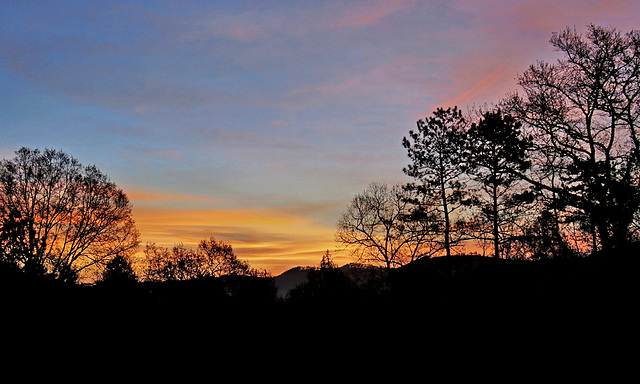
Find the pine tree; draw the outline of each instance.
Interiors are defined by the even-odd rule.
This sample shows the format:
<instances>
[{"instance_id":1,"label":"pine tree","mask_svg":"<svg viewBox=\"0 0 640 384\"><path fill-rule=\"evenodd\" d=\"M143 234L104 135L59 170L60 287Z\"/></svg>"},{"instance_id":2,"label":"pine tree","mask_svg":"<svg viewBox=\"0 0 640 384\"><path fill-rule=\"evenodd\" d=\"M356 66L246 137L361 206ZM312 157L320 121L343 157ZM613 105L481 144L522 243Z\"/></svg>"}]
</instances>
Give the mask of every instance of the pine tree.
<instances>
[{"instance_id":1,"label":"pine tree","mask_svg":"<svg viewBox=\"0 0 640 384\"><path fill-rule=\"evenodd\" d=\"M435 201L439 208L441 222L439 227L443 237L443 246L447 256L451 256L451 248L459 239L452 239L453 223L453 213L460 208L466 193L465 183L459 178L463 173L463 156L462 152L466 122L461 111L456 107L447 109L439 108L434 112L432 117L417 121L417 131L409 131L409 138L403 138L403 145L407 150L412 163L404 168L404 172L415 179L419 183L408 186L423 196L425 201Z\"/></svg>"},{"instance_id":2,"label":"pine tree","mask_svg":"<svg viewBox=\"0 0 640 384\"><path fill-rule=\"evenodd\" d=\"M106 284L115 285L131 284L136 282L137 278L129 259L121 255L117 255L109 261L102 275L102 282Z\"/></svg>"},{"instance_id":3,"label":"pine tree","mask_svg":"<svg viewBox=\"0 0 640 384\"><path fill-rule=\"evenodd\" d=\"M327 249L321 260L320 269L325 270L331 270L336 268L336 266L332 259L331 255L329 250Z\"/></svg>"},{"instance_id":4,"label":"pine tree","mask_svg":"<svg viewBox=\"0 0 640 384\"><path fill-rule=\"evenodd\" d=\"M467 133L467 144L465 152L467 172L479 187L472 200L475 206L480 207L480 216L478 221L489 223L490 238L494 246L494 257L500 258L503 243L510 236L514 236L514 225L518 219L519 214L526 209L526 204L534 196L522 188L521 178L511 171L515 169L524 173L530 166L530 162L527 158L527 151L530 146L529 141L522 137L520 130L522 124L509 115L503 115L499 109L496 112L485 112L479 122L473 124ZM485 233L480 233L480 237L484 237Z\"/></svg>"}]
</instances>

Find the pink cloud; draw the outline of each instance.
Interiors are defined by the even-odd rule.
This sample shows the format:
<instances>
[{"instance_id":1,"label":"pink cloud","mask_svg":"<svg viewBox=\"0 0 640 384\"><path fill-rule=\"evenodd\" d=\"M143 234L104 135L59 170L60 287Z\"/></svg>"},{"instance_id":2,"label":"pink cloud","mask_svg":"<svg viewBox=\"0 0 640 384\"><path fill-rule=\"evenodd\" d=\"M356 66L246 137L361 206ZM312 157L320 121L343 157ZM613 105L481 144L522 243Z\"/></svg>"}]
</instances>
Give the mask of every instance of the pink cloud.
<instances>
[{"instance_id":1,"label":"pink cloud","mask_svg":"<svg viewBox=\"0 0 640 384\"><path fill-rule=\"evenodd\" d=\"M503 63L494 70L479 80L470 83L470 88L457 95L453 98L443 103L445 107L457 105L458 106L468 105L470 102L479 100L481 95L484 95L503 88L505 77L510 76L509 74L512 68L508 63ZM499 100L486 100L486 102L496 102Z\"/></svg>"},{"instance_id":2,"label":"pink cloud","mask_svg":"<svg viewBox=\"0 0 640 384\"><path fill-rule=\"evenodd\" d=\"M189 22L186 29L182 34L182 38L188 41L206 39L212 37L220 37L229 39L235 41L240 41L244 42L267 38L282 27L282 16L274 14L265 14L254 10L250 10L243 13L237 14L215 15L200 15L199 19Z\"/></svg>"},{"instance_id":3,"label":"pink cloud","mask_svg":"<svg viewBox=\"0 0 640 384\"><path fill-rule=\"evenodd\" d=\"M637 29L637 25L630 25L627 15L640 13L640 3L621 0L599 1L582 1L577 7L576 2L545 0L534 2L517 2L502 0L495 0L490 2L476 3L464 1L456 1L452 3L453 7L467 18L469 25L468 30L460 29L457 38L464 46L455 56L450 58L447 84L441 84L437 91L436 103L443 106L457 105L463 108L474 104L495 103L509 91L517 89L517 76L538 60L553 62L560 56L549 43L551 34L569 27L583 31L589 23L611 25L612 20L616 20L615 27L622 31Z\"/></svg>"},{"instance_id":4,"label":"pink cloud","mask_svg":"<svg viewBox=\"0 0 640 384\"><path fill-rule=\"evenodd\" d=\"M361 3L349 2L344 5L330 3L324 7L300 10L294 9L278 13L253 10L248 10L242 13L226 15L205 15L195 22L190 22L181 37L189 41L212 37L221 37L236 41L252 41L280 35L299 36L342 28L351 28L368 26L379 22L386 17L411 6L416 1L410 0L365 2Z\"/></svg>"},{"instance_id":5,"label":"pink cloud","mask_svg":"<svg viewBox=\"0 0 640 384\"><path fill-rule=\"evenodd\" d=\"M370 25L378 22L385 17L392 14L413 4L415 1L408 1L397 0L393 1L388 1L368 2L362 7L355 6L351 9L347 10L341 15L339 15L335 21L331 23L331 27L360 27Z\"/></svg>"}]
</instances>

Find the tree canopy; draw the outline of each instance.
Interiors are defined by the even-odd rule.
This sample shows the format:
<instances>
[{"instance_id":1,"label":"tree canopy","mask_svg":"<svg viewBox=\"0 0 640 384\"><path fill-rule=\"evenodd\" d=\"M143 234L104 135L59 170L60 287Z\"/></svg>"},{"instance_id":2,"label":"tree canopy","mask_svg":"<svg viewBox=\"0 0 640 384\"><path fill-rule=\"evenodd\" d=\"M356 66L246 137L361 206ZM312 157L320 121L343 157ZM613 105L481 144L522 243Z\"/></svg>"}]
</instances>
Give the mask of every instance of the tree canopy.
<instances>
[{"instance_id":1,"label":"tree canopy","mask_svg":"<svg viewBox=\"0 0 640 384\"><path fill-rule=\"evenodd\" d=\"M494 257L499 258L501 254L508 249L508 238L522 234L518 227L522 214L527 212L527 204L533 200L532 194L525 190L520 178L510 170L514 169L524 172L531 166L526 154L531 143L521 135L521 123L509 115L503 115L500 110L485 112L477 123L473 123L467 132L465 155L465 169L469 176L477 185L470 202L479 209L479 214L472 219L478 238L484 240L488 234L494 246Z\"/></svg>"},{"instance_id":2,"label":"tree canopy","mask_svg":"<svg viewBox=\"0 0 640 384\"><path fill-rule=\"evenodd\" d=\"M144 251L146 262L146 267L144 274L146 280L153 281L188 280L204 277L218 277L226 275L259 276L268 277L268 272L251 268L247 261L238 259L230 245L212 237L200 242L197 248L191 248L181 244L177 244L171 249L157 246L154 242L147 244Z\"/></svg>"},{"instance_id":3,"label":"tree canopy","mask_svg":"<svg viewBox=\"0 0 640 384\"><path fill-rule=\"evenodd\" d=\"M564 213L564 221L580 221L583 230L591 233L591 250L608 249L629 241L640 203L640 125L640 30L623 34L613 28L590 25L585 35L572 28L552 35L551 44L564 55L556 64L542 62L532 65L518 78L522 91L511 95L502 103L505 110L523 122L526 133L532 136L534 145L531 155L534 171L528 175L517 169L511 170L544 192L553 206Z\"/></svg>"},{"instance_id":4,"label":"tree canopy","mask_svg":"<svg viewBox=\"0 0 640 384\"><path fill-rule=\"evenodd\" d=\"M38 149L20 148L13 159L0 162L0 259L32 275L52 274L60 279L74 281L83 273L98 265L106 265L114 256L131 254L137 248L139 235L132 216L132 207L126 194L95 166L84 166L76 159L60 151L48 149L42 152Z\"/></svg>"},{"instance_id":5,"label":"tree canopy","mask_svg":"<svg viewBox=\"0 0 640 384\"><path fill-rule=\"evenodd\" d=\"M446 109L438 108L430 117L417 121L417 130L409 132L409 137L403 138L403 143L411 162L404 170L407 175L416 179L416 183L407 186L422 195L424 199L438 207L438 214L439 229L442 234L442 243L447 255L451 256L451 247L457 243L459 239L452 239L453 226L452 219L453 213L461 207L460 203L466 195L465 179L461 178L464 162L462 150L464 143L464 133L467 122L461 111L455 107Z\"/></svg>"}]
</instances>

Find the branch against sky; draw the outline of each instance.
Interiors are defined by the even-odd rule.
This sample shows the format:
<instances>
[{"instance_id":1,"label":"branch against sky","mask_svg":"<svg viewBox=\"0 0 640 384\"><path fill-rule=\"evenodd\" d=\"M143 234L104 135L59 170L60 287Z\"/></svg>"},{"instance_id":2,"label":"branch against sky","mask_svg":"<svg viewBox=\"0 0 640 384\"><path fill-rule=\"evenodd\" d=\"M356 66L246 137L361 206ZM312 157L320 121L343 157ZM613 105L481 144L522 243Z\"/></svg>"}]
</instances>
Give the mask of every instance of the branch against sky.
<instances>
[{"instance_id":1,"label":"branch against sky","mask_svg":"<svg viewBox=\"0 0 640 384\"><path fill-rule=\"evenodd\" d=\"M411 216L415 207L410 203L413 199L410 192L398 185L389 187L385 184L371 183L363 192L355 196L337 224L336 241L349 249L359 262L383 265L387 270L404 265L420 258L429 257L441 249L434 240L436 233L431 215Z\"/></svg>"},{"instance_id":2,"label":"branch against sky","mask_svg":"<svg viewBox=\"0 0 640 384\"><path fill-rule=\"evenodd\" d=\"M574 219L581 222L584 230L593 234L592 250L609 249L630 240L630 231L640 204L640 126L638 119L640 108L640 32L632 31L624 34L613 28L591 25L584 35L571 27L552 35L551 44L563 54L563 58L555 64L540 62L533 65L519 77L522 93L514 93L502 103L512 113L525 123L526 133L534 139L534 149L540 162L534 164L539 178L526 178L535 186L552 194L555 205L571 209Z\"/></svg>"}]
</instances>

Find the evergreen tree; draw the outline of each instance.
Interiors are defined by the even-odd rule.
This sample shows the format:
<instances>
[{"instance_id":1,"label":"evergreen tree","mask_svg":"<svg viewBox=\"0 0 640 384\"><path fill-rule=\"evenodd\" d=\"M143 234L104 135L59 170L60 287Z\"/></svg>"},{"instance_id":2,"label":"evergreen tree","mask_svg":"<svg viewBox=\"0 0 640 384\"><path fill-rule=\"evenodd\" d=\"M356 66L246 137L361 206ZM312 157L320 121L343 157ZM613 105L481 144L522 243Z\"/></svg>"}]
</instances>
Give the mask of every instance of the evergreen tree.
<instances>
[{"instance_id":1,"label":"evergreen tree","mask_svg":"<svg viewBox=\"0 0 640 384\"><path fill-rule=\"evenodd\" d=\"M484 239L488 231L494 247L494 257L499 258L504 244L508 238L517 234L515 226L522 212L526 210L527 203L532 201L533 195L524 190L521 178L510 170L515 169L524 173L530 166L530 162L527 158L527 150L531 144L521 134L521 123L517 121L510 115L503 115L500 110L492 112L485 112L479 122L473 124L467 133L466 158L466 170L479 187L471 200L480 210L480 216L477 221L480 237ZM489 230L485 231L482 224L488 222Z\"/></svg>"},{"instance_id":2,"label":"evergreen tree","mask_svg":"<svg viewBox=\"0 0 640 384\"><path fill-rule=\"evenodd\" d=\"M137 278L129 259L121 255L117 255L108 262L102 276L101 282L112 285L120 285L129 284L137 282Z\"/></svg>"},{"instance_id":3,"label":"evergreen tree","mask_svg":"<svg viewBox=\"0 0 640 384\"><path fill-rule=\"evenodd\" d=\"M336 268L336 266L331 257L330 251L327 249L321 260L320 269L325 270L331 270Z\"/></svg>"},{"instance_id":4,"label":"evergreen tree","mask_svg":"<svg viewBox=\"0 0 640 384\"><path fill-rule=\"evenodd\" d=\"M467 123L460 110L456 107L446 109L438 108L432 116L417 122L417 131L409 131L409 138L405 137L402 142L412 162L403 170L407 175L413 177L417 182L408 186L422 195L425 201L433 201L439 208L440 223L439 230L443 237L442 244L447 256L451 256L451 249L461 238L453 238L451 233L456 231L452 222L454 214L462 205L462 201L466 194L466 186L462 179L464 158L462 150L464 143L464 132Z\"/></svg>"}]
</instances>

